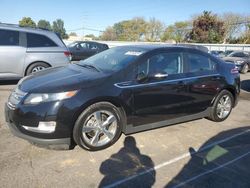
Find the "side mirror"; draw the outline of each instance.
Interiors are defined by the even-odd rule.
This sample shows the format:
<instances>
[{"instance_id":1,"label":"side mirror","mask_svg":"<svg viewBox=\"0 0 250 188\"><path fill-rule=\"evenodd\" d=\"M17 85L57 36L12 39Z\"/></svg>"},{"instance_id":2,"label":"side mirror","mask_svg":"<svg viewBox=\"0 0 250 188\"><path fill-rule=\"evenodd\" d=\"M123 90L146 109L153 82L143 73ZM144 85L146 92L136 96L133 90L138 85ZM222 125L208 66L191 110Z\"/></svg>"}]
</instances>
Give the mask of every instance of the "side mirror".
<instances>
[{"instance_id":1,"label":"side mirror","mask_svg":"<svg viewBox=\"0 0 250 188\"><path fill-rule=\"evenodd\" d=\"M145 71L138 73L136 77L137 81L141 82L145 80L147 77L147 75L143 72Z\"/></svg>"}]
</instances>

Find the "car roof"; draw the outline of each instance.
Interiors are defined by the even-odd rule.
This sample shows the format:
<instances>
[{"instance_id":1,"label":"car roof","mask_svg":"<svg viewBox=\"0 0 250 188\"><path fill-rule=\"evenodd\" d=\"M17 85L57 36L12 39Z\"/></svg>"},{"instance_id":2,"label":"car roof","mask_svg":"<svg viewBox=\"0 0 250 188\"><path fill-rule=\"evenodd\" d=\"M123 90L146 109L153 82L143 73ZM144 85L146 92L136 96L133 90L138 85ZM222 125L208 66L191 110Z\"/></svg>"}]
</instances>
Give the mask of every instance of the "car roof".
<instances>
[{"instance_id":1,"label":"car roof","mask_svg":"<svg viewBox=\"0 0 250 188\"><path fill-rule=\"evenodd\" d=\"M71 43L86 43L99 44L104 44L107 45L104 43L102 43L94 41L86 41L82 40L84 41L74 41Z\"/></svg>"},{"instance_id":2,"label":"car roof","mask_svg":"<svg viewBox=\"0 0 250 188\"><path fill-rule=\"evenodd\" d=\"M197 45L192 45L184 44L186 45L180 44L145 44L141 45L142 44L138 45L132 45L118 46L122 48L126 48L130 49L129 48L141 50L150 51L158 49L193 49L204 52L208 52L205 50L203 50L198 47L195 46Z\"/></svg>"},{"instance_id":3,"label":"car roof","mask_svg":"<svg viewBox=\"0 0 250 188\"><path fill-rule=\"evenodd\" d=\"M54 33L53 31L50 31L46 29L38 28L29 27L23 26L25 27L21 26L18 26L20 25L14 24L0 23L0 29L5 29L17 31L28 32L40 34L45 34L43 35Z\"/></svg>"}]
</instances>

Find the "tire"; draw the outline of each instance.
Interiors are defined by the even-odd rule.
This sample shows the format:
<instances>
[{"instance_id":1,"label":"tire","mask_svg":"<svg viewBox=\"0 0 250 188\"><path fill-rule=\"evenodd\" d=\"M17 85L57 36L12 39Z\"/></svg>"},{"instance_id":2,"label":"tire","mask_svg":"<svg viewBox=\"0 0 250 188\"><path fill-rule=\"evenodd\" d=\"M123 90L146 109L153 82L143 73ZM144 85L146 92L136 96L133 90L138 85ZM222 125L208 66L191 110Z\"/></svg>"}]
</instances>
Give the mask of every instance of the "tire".
<instances>
[{"instance_id":1,"label":"tire","mask_svg":"<svg viewBox=\"0 0 250 188\"><path fill-rule=\"evenodd\" d=\"M122 130L123 123L122 118L123 120L122 114L118 108L112 104L107 102L100 102L94 104L90 106L81 113L77 120L73 129L73 137L76 144L86 150L95 151L99 150L104 149L114 144L119 138L121 134Z\"/></svg>"},{"instance_id":2,"label":"tire","mask_svg":"<svg viewBox=\"0 0 250 188\"><path fill-rule=\"evenodd\" d=\"M26 75L29 75L35 72L37 72L45 69L46 68L51 67L47 64L42 62L37 62L32 64L28 67L28 68L26 72Z\"/></svg>"},{"instance_id":3,"label":"tire","mask_svg":"<svg viewBox=\"0 0 250 188\"><path fill-rule=\"evenodd\" d=\"M227 90L222 90L217 97L211 109L210 114L208 118L209 119L216 122L220 122L225 120L226 119L227 119L231 112L233 107L234 102L234 98L232 94L232 93ZM226 101L227 99L227 103Z\"/></svg>"},{"instance_id":4,"label":"tire","mask_svg":"<svg viewBox=\"0 0 250 188\"><path fill-rule=\"evenodd\" d=\"M243 67L241 71L241 73L246 74L247 73L249 69L249 65L246 63Z\"/></svg>"}]
</instances>

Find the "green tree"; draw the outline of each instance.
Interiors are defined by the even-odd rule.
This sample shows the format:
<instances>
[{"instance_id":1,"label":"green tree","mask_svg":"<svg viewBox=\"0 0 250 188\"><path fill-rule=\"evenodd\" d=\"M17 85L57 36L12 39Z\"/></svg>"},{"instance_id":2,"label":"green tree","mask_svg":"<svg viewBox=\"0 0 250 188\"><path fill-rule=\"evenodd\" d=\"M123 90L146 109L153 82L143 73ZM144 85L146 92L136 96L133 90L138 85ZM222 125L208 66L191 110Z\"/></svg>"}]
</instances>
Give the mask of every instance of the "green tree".
<instances>
[{"instance_id":1,"label":"green tree","mask_svg":"<svg viewBox=\"0 0 250 188\"><path fill-rule=\"evenodd\" d=\"M211 12L205 11L204 11L202 15L198 16L198 18L193 21L193 28L191 32L190 33L190 39L195 42L204 43L219 43L223 41L225 32L224 25L223 21L220 21L217 16L212 14Z\"/></svg>"},{"instance_id":2,"label":"green tree","mask_svg":"<svg viewBox=\"0 0 250 188\"><path fill-rule=\"evenodd\" d=\"M85 37L90 38L94 40L98 40L98 36L97 38L94 34L88 34L86 35L85 36Z\"/></svg>"},{"instance_id":3,"label":"green tree","mask_svg":"<svg viewBox=\"0 0 250 188\"><path fill-rule=\"evenodd\" d=\"M108 27L102 34L101 38L104 40L111 40L130 41L141 41L145 35L146 31L147 23L144 19L140 17L137 17L130 20L127 20L116 23L111 27Z\"/></svg>"},{"instance_id":4,"label":"green tree","mask_svg":"<svg viewBox=\"0 0 250 188\"><path fill-rule=\"evenodd\" d=\"M58 33L61 37L61 38L66 39L68 38L68 34L67 36L66 31L64 27L64 21L61 19L57 19L57 20L53 22L53 24L52 28L54 32Z\"/></svg>"},{"instance_id":5,"label":"green tree","mask_svg":"<svg viewBox=\"0 0 250 188\"><path fill-rule=\"evenodd\" d=\"M52 30L51 26L49 21L45 20L39 20L37 26L39 28L50 30Z\"/></svg>"},{"instance_id":6,"label":"green tree","mask_svg":"<svg viewBox=\"0 0 250 188\"><path fill-rule=\"evenodd\" d=\"M239 34L242 29L242 25L238 23L244 22L245 18L243 15L230 12L226 13L225 13L221 16L221 20L224 22L224 26L225 32L223 42L225 43L231 41L229 40L233 39L239 35Z\"/></svg>"},{"instance_id":7,"label":"green tree","mask_svg":"<svg viewBox=\"0 0 250 188\"><path fill-rule=\"evenodd\" d=\"M246 44L250 44L250 24L246 25L246 30L242 38L242 43Z\"/></svg>"},{"instance_id":8,"label":"green tree","mask_svg":"<svg viewBox=\"0 0 250 188\"><path fill-rule=\"evenodd\" d=\"M74 32L72 32L68 34L70 35L68 36L76 36L78 35Z\"/></svg>"},{"instance_id":9,"label":"green tree","mask_svg":"<svg viewBox=\"0 0 250 188\"><path fill-rule=\"evenodd\" d=\"M146 33L145 37L147 41L151 41L152 42L156 41L160 41L161 37L163 32L164 26L162 22L154 18L151 18L147 24L146 29L147 32Z\"/></svg>"},{"instance_id":10,"label":"green tree","mask_svg":"<svg viewBox=\"0 0 250 188\"><path fill-rule=\"evenodd\" d=\"M36 27L36 23L29 17L23 17L22 20L19 21L19 25L23 27Z\"/></svg>"},{"instance_id":11,"label":"green tree","mask_svg":"<svg viewBox=\"0 0 250 188\"><path fill-rule=\"evenodd\" d=\"M183 42L185 42L190 31L190 22L186 21L182 21L180 22L175 22L174 24L167 27L162 37L163 42L164 41L169 40L173 40L178 43Z\"/></svg>"},{"instance_id":12,"label":"green tree","mask_svg":"<svg viewBox=\"0 0 250 188\"><path fill-rule=\"evenodd\" d=\"M102 41L103 40L109 41L113 41L117 40L117 36L115 31L113 27L109 26L110 27L107 27L100 37Z\"/></svg>"}]
</instances>

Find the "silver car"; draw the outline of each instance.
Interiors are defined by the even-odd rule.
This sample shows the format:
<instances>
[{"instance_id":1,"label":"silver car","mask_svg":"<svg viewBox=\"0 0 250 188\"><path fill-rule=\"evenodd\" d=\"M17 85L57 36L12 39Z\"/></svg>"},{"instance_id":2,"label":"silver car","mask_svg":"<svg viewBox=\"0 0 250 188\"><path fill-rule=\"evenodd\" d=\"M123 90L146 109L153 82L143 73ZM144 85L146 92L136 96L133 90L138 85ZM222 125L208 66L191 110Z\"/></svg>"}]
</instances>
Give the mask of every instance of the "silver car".
<instances>
[{"instance_id":1,"label":"silver car","mask_svg":"<svg viewBox=\"0 0 250 188\"><path fill-rule=\"evenodd\" d=\"M17 79L30 74L44 69L49 67L53 67L65 65L70 63L71 55L67 48L63 42L57 34L51 31L40 29L25 27L21 27L16 25L4 24L0 24L0 80L7 79Z\"/></svg>"}]
</instances>

